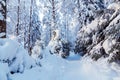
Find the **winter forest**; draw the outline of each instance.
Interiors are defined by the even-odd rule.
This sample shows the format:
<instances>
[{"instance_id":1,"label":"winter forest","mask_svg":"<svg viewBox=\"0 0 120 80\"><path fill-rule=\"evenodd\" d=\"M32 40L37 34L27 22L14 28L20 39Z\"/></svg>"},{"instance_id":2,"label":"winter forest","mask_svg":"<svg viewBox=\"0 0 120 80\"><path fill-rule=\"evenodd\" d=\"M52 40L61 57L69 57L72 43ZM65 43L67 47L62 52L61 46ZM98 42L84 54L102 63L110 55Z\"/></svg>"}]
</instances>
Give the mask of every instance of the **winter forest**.
<instances>
[{"instance_id":1,"label":"winter forest","mask_svg":"<svg viewBox=\"0 0 120 80\"><path fill-rule=\"evenodd\" d=\"M0 0L0 80L120 80L120 0Z\"/></svg>"}]
</instances>

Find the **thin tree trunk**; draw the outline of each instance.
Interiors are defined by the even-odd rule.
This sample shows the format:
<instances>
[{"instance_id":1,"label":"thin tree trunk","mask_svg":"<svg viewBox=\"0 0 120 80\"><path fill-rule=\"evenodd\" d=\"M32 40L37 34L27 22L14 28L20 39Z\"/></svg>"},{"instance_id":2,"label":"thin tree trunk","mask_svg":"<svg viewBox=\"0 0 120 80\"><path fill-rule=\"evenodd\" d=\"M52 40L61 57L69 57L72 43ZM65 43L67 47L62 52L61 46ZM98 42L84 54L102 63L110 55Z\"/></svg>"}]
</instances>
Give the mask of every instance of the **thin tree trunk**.
<instances>
[{"instance_id":1,"label":"thin tree trunk","mask_svg":"<svg viewBox=\"0 0 120 80\"><path fill-rule=\"evenodd\" d=\"M56 29L55 24L55 0L49 0L52 6L52 18L51 22L50 35L51 40L52 39L53 31L54 30Z\"/></svg>"},{"instance_id":2,"label":"thin tree trunk","mask_svg":"<svg viewBox=\"0 0 120 80\"><path fill-rule=\"evenodd\" d=\"M26 26L26 21L25 21L24 26L24 48L26 49L27 48L26 43L27 43L26 38L26 32L27 34L26 28L27 24ZM24 9L23 7L24 11L26 9L25 4L26 4L24 0ZM25 17L24 15L24 21L25 19Z\"/></svg>"},{"instance_id":3,"label":"thin tree trunk","mask_svg":"<svg viewBox=\"0 0 120 80\"><path fill-rule=\"evenodd\" d=\"M79 27L79 31L83 25L82 26L83 23L81 21L81 17L80 4L80 0L77 0L78 11L78 15Z\"/></svg>"},{"instance_id":4,"label":"thin tree trunk","mask_svg":"<svg viewBox=\"0 0 120 80\"><path fill-rule=\"evenodd\" d=\"M29 28L28 32L29 30L28 37L28 51L30 54L31 55L32 46L31 45L31 39L30 41L31 37L31 33L32 23L32 13L33 11L32 10L33 0L31 0L30 13L30 19Z\"/></svg>"},{"instance_id":5,"label":"thin tree trunk","mask_svg":"<svg viewBox=\"0 0 120 80\"><path fill-rule=\"evenodd\" d=\"M79 0L77 0L78 10L79 15L78 18L79 22L80 20L80 15L81 17L80 10L80 4Z\"/></svg>"},{"instance_id":6,"label":"thin tree trunk","mask_svg":"<svg viewBox=\"0 0 120 80\"><path fill-rule=\"evenodd\" d=\"M20 13L19 15L20 11L20 0L18 0L18 6L17 11L18 9L17 14L17 21L16 32L16 36L20 35L19 34L19 23Z\"/></svg>"},{"instance_id":7,"label":"thin tree trunk","mask_svg":"<svg viewBox=\"0 0 120 80\"><path fill-rule=\"evenodd\" d=\"M52 0L52 12L53 24L53 29L55 29L55 2L56 1Z\"/></svg>"}]
</instances>

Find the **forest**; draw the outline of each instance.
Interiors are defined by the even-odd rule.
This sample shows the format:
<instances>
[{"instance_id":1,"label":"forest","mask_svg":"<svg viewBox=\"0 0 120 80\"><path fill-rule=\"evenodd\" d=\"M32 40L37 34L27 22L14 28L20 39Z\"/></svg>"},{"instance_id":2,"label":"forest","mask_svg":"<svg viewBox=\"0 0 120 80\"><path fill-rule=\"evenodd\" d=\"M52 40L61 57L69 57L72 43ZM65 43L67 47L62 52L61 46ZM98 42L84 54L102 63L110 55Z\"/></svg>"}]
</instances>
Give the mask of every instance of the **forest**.
<instances>
[{"instance_id":1,"label":"forest","mask_svg":"<svg viewBox=\"0 0 120 80\"><path fill-rule=\"evenodd\" d=\"M0 80L120 80L120 0L0 0Z\"/></svg>"}]
</instances>

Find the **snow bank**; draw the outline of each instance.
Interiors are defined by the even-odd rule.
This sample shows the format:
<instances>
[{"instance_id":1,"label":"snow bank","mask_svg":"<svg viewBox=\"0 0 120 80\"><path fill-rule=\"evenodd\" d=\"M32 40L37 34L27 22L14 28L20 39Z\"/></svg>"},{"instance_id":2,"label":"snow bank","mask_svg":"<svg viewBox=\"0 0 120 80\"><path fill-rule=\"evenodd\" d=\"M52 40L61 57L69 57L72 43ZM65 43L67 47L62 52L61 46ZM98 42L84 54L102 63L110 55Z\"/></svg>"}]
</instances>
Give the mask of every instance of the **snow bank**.
<instances>
[{"instance_id":1,"label":"snow bank","mask_svg":"<svg viewBox=\"0 0 120 80\"><path fill-rule=\"evenodd\" d=\"M12 64L10 66L10 71L17 72L17 71L22 72L25 70L23 69L29 69L35 66L35 61L29 56L27 52L23 47L19 47L19 49L15 57L16 57L16 58Z\"/></svg>"},{"instance_id":2,"label":"snow bank","mask_svg":"<svg viewBox=\"0 0 120 80\"><path fill-rule=\"evenodd\" d=\"M74 53L71 53L70 57L66 58L68 59L63 59L57 55L58 56L54 55L50 55L49 53L49 49L46 49L45 52L45 57L41 60L41 64L44 65L40 68L37 67L30 70L24 70L26 71L22 74L16 74L12 75L12 80L34 80L32 79L37 80L119 80L119 75L115 70L111 68L111 65L108 65L105 60L104 62L103 59L99 60L96 62L95 62L88 57L86 57L80 58L80 56L78 55L74 55ZM69 58L76 58L71 60ZM120 69L116 69L119 70L120 70ZM79 60L78 58L79 57Z\"/></svg>"},{"instance_id":3,"label":"snow bank","mask_svg":"<svg viewBox=\"0 0 120 80\"><path fill-rule=\"evenodd\" d=\"M8 73L13 72L11 73L16 73L17 71L17 73L21 72L22 73L25 69L29 69L35 66L35 62L28 54L26 50L15 41L10 39L0 39L0 80L8 80L8 75L9 77Z\"/></svg>"},{"instance_id":4,"label":"snow bank","mask_svg":"<svg viewBox=\"0 0 120 80\"><path fill-rule=\"evenodd\" d=\"M17 52L18 46L19 46L17 42L9 39L0 39L0 60L8 60L6 59L12 60L15 56Z\"/></svg>"},{"instance_id":5,"label":"snow bank","mask_svg":"<svg viewBox=\"0 0 120 80\"><path fill-rule=\"evenodd\" d=\"M9 72L8 64L4 63L0 63L0 80L8 80L8 76Z\"/></svg>"}]
</instances>

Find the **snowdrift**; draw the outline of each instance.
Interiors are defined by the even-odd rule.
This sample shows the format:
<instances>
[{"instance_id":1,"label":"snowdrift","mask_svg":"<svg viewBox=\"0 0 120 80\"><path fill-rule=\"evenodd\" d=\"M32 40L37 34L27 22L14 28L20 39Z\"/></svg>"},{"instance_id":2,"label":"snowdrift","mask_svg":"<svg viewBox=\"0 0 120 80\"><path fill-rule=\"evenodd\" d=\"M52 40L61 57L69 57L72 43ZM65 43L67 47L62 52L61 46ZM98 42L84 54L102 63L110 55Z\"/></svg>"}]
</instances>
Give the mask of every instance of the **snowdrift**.
<instances>
[{"instance_id":1,"label":"snowdrift","mask_svg":"<svg viewBox=\"0 0 120 80\"><path fill-rule=\"evenodd\" d=\"M8 39L0 39L0 80L8 80L11 73L12 74L17 72L18 74L19 72L21 73L25 70L23 69L28 69L33 67L34 65L35 67L35 63L34 61L28 54L25 49L21 46L15 41Z\"/></svg>"}]
</instances>

